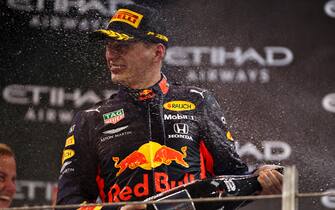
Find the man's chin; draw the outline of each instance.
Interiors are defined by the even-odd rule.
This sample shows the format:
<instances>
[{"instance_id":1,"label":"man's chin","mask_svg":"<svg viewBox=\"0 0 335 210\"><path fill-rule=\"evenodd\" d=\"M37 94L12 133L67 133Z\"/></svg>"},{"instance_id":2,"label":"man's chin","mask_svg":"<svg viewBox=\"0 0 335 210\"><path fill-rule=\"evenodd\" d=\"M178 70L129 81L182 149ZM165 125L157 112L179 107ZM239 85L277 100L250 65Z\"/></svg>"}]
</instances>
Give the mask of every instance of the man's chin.
<instances>
[{"instance_id":1,"label":"man's chin","mask_svg":"<svg viewBox=\"0 0 335 210\"><path fill-rule=\"evenodd\" d=\"M0 209L3 208L9 208L11 203L11 201L4 200L0 199Z\"/></svg>"},{"instance_id":2,"label":"man's chin","mask_svg":"<svg viewBox=\"0 0 335 210\"><path fill-rule=\"evenodd\" d=\"M111 79L112 83L119 85L127 86L128 84L126 80L122 79L121 75L113 74L111 74Z\"/></svg>"}]
</instances>

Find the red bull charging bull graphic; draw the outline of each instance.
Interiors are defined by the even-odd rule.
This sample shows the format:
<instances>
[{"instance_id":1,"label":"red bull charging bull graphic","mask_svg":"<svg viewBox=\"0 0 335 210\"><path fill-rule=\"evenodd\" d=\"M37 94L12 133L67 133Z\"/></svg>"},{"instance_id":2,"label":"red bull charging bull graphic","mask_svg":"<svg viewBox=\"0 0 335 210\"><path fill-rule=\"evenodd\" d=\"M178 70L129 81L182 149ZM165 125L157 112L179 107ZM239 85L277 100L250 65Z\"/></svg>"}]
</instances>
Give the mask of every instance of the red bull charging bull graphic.
<instances>
[{"instance_id":1,"label":"red bull charging bull graphic","mask_svg":"<svg viewBox=\"0 0 335 210\"><path fill-rule=\"evenodd\" d=\"M158 167L163 164L170 165L172 161L187 168L189 167L188 163L183 159L187 157L187 146L182 147L180 152L164 145L160 145L159 143L150 141L143 145L137 150L128 155L124 159L119 162L120 158L118 157L114 157L112 158L115 163L114 167L120 169L115 176L118 176L127 169L135 169L139 167L146 170L150 170L154 168Z\"/></svg>"},{"instance_id":2,"label":"red bull charging bull graphic","mask_svg":"<svg viewBox=\"0 0 335 210\"><path fill-rule=\"evenodd\" d=\"M118 169L116 176L118 176L126 170L133 170L139 167L145 170L151 170L162 165L169 165L174 162L188 169L189 165L184 159L187 157L187 146L181 147L180 152L174 149L156 142L150 141L148 143L144 144L121 160L119 157L112 157L113 161L115 162L114 166ZM141 179L136 185L132 186L121 186L117 184L112 185L108 194L108 202L117 202L130 200L134 197L145 197L149 195L149 187L148 174L143 174ZM181 180L170 180L168 175L163 172L154 172L154 186L156 193L162 192L183 184L189 183L195 179L194 175L192 174L185 173Z\"/></svg>"}]
</instances>

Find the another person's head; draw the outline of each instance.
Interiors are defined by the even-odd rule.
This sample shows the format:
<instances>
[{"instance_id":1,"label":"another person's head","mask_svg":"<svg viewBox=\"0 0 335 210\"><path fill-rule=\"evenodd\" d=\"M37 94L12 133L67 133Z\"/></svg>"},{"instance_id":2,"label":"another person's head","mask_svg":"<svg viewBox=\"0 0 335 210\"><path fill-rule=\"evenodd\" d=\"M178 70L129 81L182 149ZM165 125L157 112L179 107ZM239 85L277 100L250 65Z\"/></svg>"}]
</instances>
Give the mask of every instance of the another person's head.
<instances>
[{"instance_id":1,"label":"another person's head","mask_svg":"<svg viewBox=\"0 0 335 210\"><path fill-rule=\"evenodd\" d=\"M8 208L10 205L16 192L16 163L14 154L10 147L4 144L0 144L0 208Z\"/></svg>"},{"instance_id":2,"label":"another person's head","mask_svg":"<svg viewBox=\"0 0 335 210\"><path fill-rule=\"evenodd\" d=\"M168 43L168 39L166 35L165 22L156 9L132 4L120 6L109 22L107 29L98 30L91 34L91 38L103 40L106 42L106 59L108 68L111 73L112 80L113 82L127 86L131 88L140 89L148 87L153 81L157 82L160 78L160 72L166 49Z\"/></svg>"}]
</instances>

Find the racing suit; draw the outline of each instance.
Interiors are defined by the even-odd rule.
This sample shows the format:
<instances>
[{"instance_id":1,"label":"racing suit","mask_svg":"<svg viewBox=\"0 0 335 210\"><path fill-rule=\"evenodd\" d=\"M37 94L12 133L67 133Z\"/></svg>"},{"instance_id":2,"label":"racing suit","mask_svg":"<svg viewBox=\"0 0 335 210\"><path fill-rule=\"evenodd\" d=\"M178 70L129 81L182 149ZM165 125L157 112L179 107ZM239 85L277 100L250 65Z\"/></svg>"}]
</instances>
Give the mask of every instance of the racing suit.
<instances>
[{"instance_id":1,"label":"racing suit","mask_svg":"<svg viewBox=\"0 0 335 210\"><path fill-rule=\"evenodd\" d=\"M217 101L211 93L201 88L169 84L163 75L161 80L151 88L143 90L134 90L123 87L115 94L91 108L77 113L74 118L65 143L58 186L59 188L57 204L77 204L85 202L95 202L98 196L101 198L102 202L113 202L143 200L148 197L196 179L201 179L216 175L239 175L246 174L248 170L247 165L241 161L235 150L233 139L227 128L224 116Z\"/></svg>"}]
</instances>

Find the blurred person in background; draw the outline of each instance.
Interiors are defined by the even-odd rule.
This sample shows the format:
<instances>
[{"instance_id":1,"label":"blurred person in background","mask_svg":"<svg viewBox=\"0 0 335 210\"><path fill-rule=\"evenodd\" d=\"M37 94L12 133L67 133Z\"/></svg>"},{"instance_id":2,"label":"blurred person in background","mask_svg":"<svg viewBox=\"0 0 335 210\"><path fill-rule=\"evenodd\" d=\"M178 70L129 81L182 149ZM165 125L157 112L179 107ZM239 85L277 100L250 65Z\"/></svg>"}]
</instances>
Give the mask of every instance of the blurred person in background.
<instances>
[{"instance_id":1,"label":"blurred person in background","mask_svg":"<svg viewBox=\"0 0 335 210\"><path fill-rule=\"evenodd\" d=\"M0 143L0 208L6 208L10 207L11 204L14 196L16 192L16 163L15 156L13 152L10 147L5 144Z\"/></svg>"}]
</instances>

